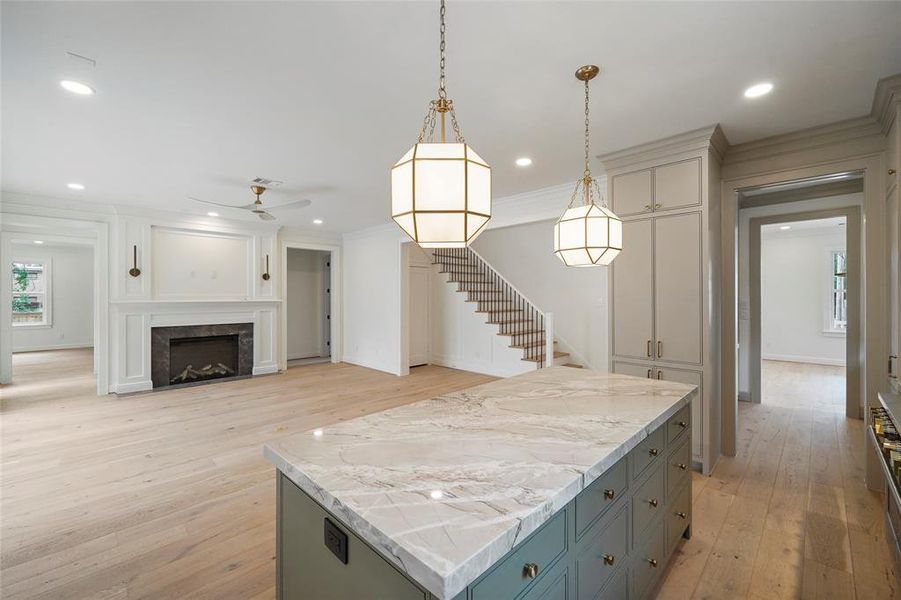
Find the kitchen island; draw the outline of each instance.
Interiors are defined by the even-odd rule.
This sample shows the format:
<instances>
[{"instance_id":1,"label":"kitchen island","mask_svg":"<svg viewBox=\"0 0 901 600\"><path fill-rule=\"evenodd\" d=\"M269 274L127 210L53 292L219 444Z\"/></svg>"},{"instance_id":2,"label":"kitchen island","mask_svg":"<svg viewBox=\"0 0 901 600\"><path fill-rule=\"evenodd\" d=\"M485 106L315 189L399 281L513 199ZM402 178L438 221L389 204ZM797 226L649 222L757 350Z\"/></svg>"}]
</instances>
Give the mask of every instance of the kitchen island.
<instances>
[{"instance_id":1,"label":"kitchen island","mask_svg":"<svg viewBox=\"0 0 901 600\"><path fill-rule=\"evenodd\" d=\"M690 385L554 366L289 437L265 445L264 454L278 469L278 590L280 599L411 598L453 600L642 598L651 591L680 538L691 534L690 405L698 390Z\"/></svg>"}]
</instances>

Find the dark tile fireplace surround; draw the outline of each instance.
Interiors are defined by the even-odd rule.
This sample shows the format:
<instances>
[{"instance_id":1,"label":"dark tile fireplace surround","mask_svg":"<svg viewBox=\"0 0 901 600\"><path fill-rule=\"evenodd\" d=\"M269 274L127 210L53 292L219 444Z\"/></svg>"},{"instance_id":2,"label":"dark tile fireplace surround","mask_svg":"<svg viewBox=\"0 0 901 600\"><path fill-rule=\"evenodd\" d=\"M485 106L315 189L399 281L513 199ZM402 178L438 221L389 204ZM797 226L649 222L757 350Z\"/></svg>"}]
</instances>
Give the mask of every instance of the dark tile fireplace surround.
<instances>
[{"instance_id":1,"label":"dark tile fireplace surround","mask_svg":"<svg viewBox=\"0 0 901 600\"><path fill-rule=\"evenodd\" d=\"M249 323L188 326L154 327L151 331L151 377L154 389L180 385L191 385L219 380L252 376L253 362L253 324Z\"/></svg>"}]
</instances>

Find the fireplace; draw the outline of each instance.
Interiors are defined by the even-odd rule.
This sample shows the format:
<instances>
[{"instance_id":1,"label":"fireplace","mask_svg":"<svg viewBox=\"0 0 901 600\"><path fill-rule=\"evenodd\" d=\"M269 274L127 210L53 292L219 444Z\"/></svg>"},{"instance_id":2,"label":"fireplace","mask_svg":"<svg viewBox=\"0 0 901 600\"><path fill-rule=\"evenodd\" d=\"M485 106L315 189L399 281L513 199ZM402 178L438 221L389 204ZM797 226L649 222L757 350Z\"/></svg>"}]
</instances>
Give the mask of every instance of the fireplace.
<instances>
[{"instance_id":1,"label":"fireplace","mask_svg":"<svg viewBox=\"0 0 901 600\"><path fill-rule=\"evenodd\" d=\"M180 385L191 385L220 380L251 376L253 366L253 323L248 323L192 326L162 327L151 328L151 375L154 389Z\"/></svg>"}]
</instances>

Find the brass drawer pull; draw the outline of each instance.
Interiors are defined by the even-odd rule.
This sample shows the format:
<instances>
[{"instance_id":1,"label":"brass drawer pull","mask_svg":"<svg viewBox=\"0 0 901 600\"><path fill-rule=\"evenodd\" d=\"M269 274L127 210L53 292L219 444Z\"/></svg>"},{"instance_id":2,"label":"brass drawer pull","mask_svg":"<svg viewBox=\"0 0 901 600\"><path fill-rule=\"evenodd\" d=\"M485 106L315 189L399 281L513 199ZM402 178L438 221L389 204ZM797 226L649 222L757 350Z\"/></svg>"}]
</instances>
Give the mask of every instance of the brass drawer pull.
<instances>
[{"instance_id":1,"label":"brass drawer pull","mask_svg":"<svg viewBox=\"0 0 901 600\"><path fill-rule=\"evenodd\" d=\"M657 373L657 379L660 380L662 379L662 370L658 370Z\"/></svg>"},{"instance_id":2,"label":"brass drawer pull","mask_svg":"<svg viewBox=\"0 0 901 600\"><path fill-rule=\"evenodd\" d=\"M645 560L649 563L651 567L655 568L658 566L658 562L656 559L650 558Z\"/></svg>"},{"instance_id":3,"label":"brass drawer pull","mask_svg":"<svg viewBox=\"0 0 901 600\"><path fill-rule=\"evenodd\" d=\"M659 454L659 450L655 448L651 448L650 450L649 448L649 454L652 456L656 456Z\"/></svg>"},{"instance_id":4,"label":"brass drawer pull","mask_svg":"<svg viewBox=\"0 0 901 600\"><path fill-rule=\"evenodd\" d=\"M652 499L648 501L649 505L655 508L658 506L658 500L656 499Z\"/></svg>"},{"instance_id":5,"label":"brass drawer pull","mask_svg":"<svg viewBox=\"0 0 901 600\"><path fill-rule=\"evenodd\" d=\"M540 570L538 565L534 563L526 563L523 570L524 576L530 579L533 579L538 576Z\"/></svg>"},{"instance_id":6,"label":"brass drawer pull","mask_svg":"<svg viewBox=\"0 0 901 600\"><path fill-rule=\"evenodd\" d=\"M606 554L603 556L603 560L606 565L613 565L615 561L615 555Z\"/></svg>"},{"instance_id":7,"label":"brass drawer pull","mask_svg":"<svg viewBox=\"0 0 901 600\"><path fill-rule=\"evenodd\" d=\"M652 371L653 370L649 368L647 371L647 378L650 379L651 377Z\"/></svg>"},{"instance_id":8,"label":"brass drawer pull","mask_svg":"<svg viewBox=\"0 0 901 600\"><path fill-rule=\"evenodd\" d=\"M604 495L605 499L613 499L615 495L615 490L613 489L605 489L604 491Z\"/></svg>"},{"instance_id":9,"label":"brass drawer pull","mask_svg":"<svg viewBox=\"0 0 901 600\"><path fill-rule=\"evenodd\" d=\"M647 340L647 357L651 357L651 340Z\"/></svg>"},{"instance_id":10,"label":"brass drawer pull","mask_svg":"<svg viewBox=\"0 0 901 600\"><path fill-rule=\"evenodd\" d=\"M659 339L657 342L657 357L660 358L662 357L662 343Z\"/></svg>"},{"instance_id":11,"label":"brass drawer pull","mask_svg":"<svg viewBox=\"0 0 901 600\"><path fill-rule=\"evenodd\" d=\"M687 465L683 463L680 463L677 465L679 469L684 471L687 470Z\"/></svg>"},{"instance_id":12,"label":"brass drawer pull","mask_svg":"<svg viewBox=\"0 0 901 600\"><path fill-rule=\"evenodd\" d=\"M683 519L686 519L687 517L687 516L685 512L676 512L675 515Z\"/></svg>"}]
</instances>

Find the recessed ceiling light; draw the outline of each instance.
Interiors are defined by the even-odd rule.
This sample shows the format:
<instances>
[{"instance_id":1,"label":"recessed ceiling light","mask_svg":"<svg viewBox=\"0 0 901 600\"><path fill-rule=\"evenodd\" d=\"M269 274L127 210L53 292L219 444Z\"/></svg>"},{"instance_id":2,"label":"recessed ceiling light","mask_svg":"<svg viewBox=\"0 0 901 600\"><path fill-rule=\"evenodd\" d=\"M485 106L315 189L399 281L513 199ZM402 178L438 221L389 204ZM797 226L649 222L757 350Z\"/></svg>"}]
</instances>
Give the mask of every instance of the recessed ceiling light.
<instances>
[{"instance_id":1,"label":"recessed ceiling light","mask_svg":"<svg viewBox=\"0 0 901 600\"><path fill-rule=\"evenodd\" d=\"M319 225L323 224L323 220L321 219L314 219L313 222L314 224Z\"/></svg>"},{"instance_id":2,"label":"recessed ceiling light","mask_svg":"<svg viewBox=\"0 0 901 600\"><path fill-rule=\"evenodd\" d=\"M35 245L36 244L40 244L39 245L44 243L43 241L39 240L34 240Z\"/></svg>"},{"instance_id":3,"label":"recessed ceiling light","mask_svg":"<svg viewBox=\"0 0 901 600\"><path fill-rule=\"evenodd\" d=\"M772 83L767 82L763 82L751 86L744 91L744 96L748 98L756 98L770 93L774 87Z\"/></svg>"},{"instance_id":4,"label":"recessed ceiling light","mask_svg":"<svg viewBox=\"0 0 901 600\"><path fill-rule=\"evenodd\" d=\"M69 183L68 182L67 187L72 190L81 191L85 190L85 186L83 184L77 183Z\"/></svg>"},{"instance_id":5,"label":"recessed ceiling light","mask_svg":"<svg viewBox=\"0 0 901 600\"><path fill-rule=\"evenodd\" d=\"M207 215L211 217L218 217L219 215L219 213L210 211L212 212L208 212Z\"/></svg>"},{"instance_id":6,"label":"recessed ceiling light","mask_svg":"<svg viewBox=\"0 0 901 600\"><path fill-rule=\"evenodd\" d=\"M70 92L80 95L84 95L86 96L95 94L94 88L84 83L71 80L62 80L60 83L61 87Z\"/></svg>"},{"instance_id":7,"label":"recessed ceiling light","mask_svg":"<svg viewBox=\"0 0 901 600\"><path fill-rule=\"evenodd\" d=\"M531 158L526 157L522 157L515 160L515 164L520 167L526 167L530 166L533 162Z\"/></svg>"},{"instance_id":8,"label":"recessed ceiling light","mask_svg":"<svg viewBox=\"0 0 901 600\"><path fill-rule=\"evenodd\" d=\"M792 226L788 225L783 225L778 228L781 230L790 230Z\"/></svg>"}]
</instances>

